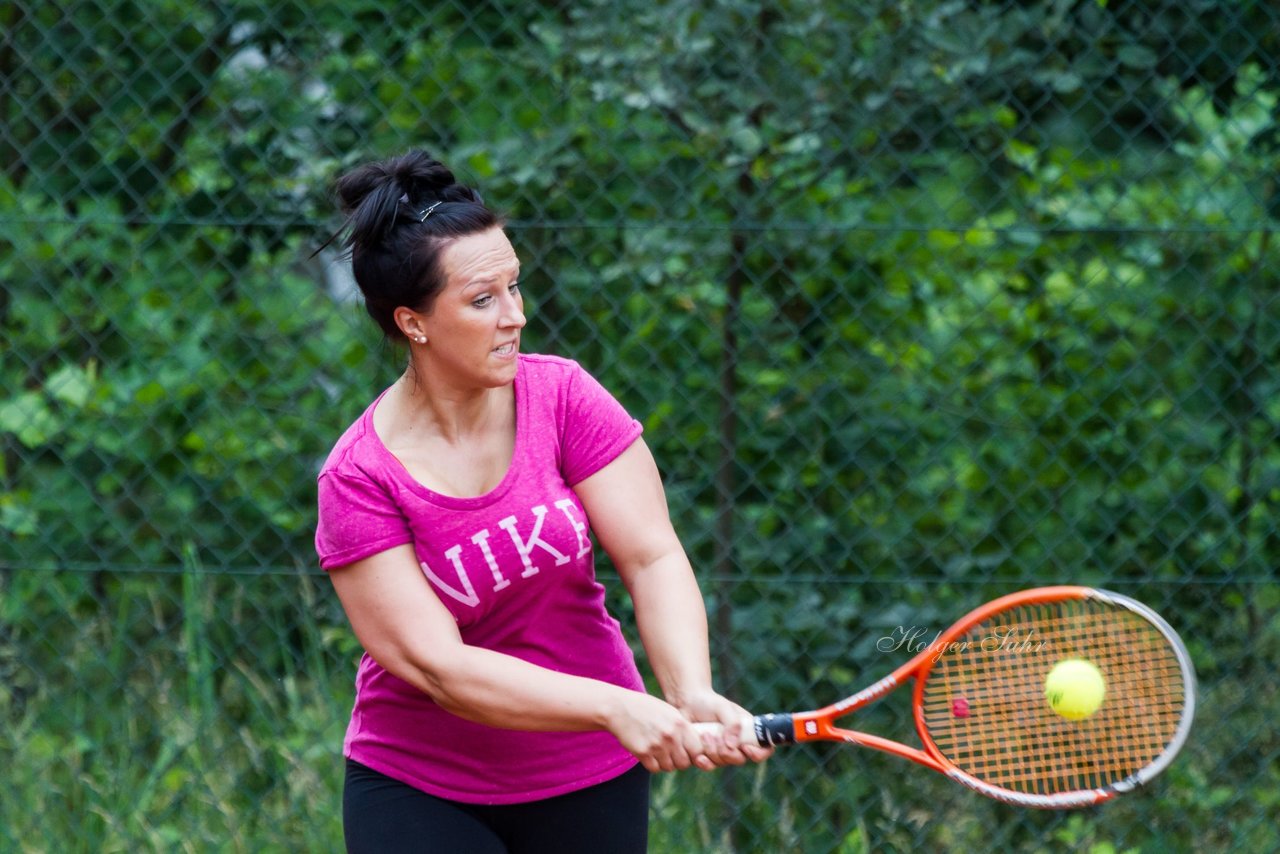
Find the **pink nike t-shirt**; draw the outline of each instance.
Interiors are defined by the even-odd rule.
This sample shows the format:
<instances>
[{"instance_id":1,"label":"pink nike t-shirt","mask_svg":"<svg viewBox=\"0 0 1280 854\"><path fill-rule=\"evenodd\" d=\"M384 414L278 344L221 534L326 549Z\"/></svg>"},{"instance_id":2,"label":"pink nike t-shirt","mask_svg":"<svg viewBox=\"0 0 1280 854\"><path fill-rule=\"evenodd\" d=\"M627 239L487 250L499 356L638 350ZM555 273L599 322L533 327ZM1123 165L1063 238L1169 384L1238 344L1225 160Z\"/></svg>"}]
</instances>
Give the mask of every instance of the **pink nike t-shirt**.
<instances>
[{"instance_id":1,"label":"pink nike t-shirt","mask_svg":"<svg viewBox=\"0 0 1280 854\"><path fill-rule=\"evenodd\" d=\"M372 427L376 399L338 441L319 474L316 546L322 568L331 570L405 543L412 543L424 576L455 619L466 643L505 653L548 668L644 691L642 679L618 623L605 610L604 589L595 578L593 548L583 507L571 487L606 466L636 440L642 428L598 382L573 361L548 356L521 355L515 380L516 436L511 466L498 486L482 497L458 498L437 494L416 481L384 446ZM495 804L524 802L557 795L608 780L630 769L637 761L609 732L541 733L499 729L468 721L439 708L427 695L386 671L365 653L357 670L355 703L344 744L345 756L429 793L462 802Z\"/></svg>"}]
</instances>

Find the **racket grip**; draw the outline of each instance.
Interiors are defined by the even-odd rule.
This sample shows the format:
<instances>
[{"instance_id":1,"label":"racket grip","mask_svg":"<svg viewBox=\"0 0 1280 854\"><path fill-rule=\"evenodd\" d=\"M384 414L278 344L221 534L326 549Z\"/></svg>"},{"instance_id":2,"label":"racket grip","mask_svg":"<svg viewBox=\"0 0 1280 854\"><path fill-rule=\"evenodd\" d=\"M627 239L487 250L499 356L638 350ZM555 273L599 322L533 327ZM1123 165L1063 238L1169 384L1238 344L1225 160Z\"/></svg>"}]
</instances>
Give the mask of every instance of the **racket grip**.
<instances>
[{"instance_id":1,"label":"racket grip","mask_svg":"<svg viewBox=\"0 0 1280 854\"><path fill-rule=\"evenodd\" d=\"M771 713L743 720L738 735L739 742L746 744L755 743L762 746L769 746L796 742L792 715L783 713ZM699 733L711 737L717 737L723 732L723 725L713 722L698 722L693 725Z\"/></svg>"},{"instance_id":2,"label":"racket grip","mask_svg":"<svg viewBox=\"0 0 1280 854\"><path fill-rule=\"evenodd\" d=\"M796 742L793 715L784 713L771 713L755 716L753 720L755 740L762 746L769 746Z\"/></svg>"}]
</instances>

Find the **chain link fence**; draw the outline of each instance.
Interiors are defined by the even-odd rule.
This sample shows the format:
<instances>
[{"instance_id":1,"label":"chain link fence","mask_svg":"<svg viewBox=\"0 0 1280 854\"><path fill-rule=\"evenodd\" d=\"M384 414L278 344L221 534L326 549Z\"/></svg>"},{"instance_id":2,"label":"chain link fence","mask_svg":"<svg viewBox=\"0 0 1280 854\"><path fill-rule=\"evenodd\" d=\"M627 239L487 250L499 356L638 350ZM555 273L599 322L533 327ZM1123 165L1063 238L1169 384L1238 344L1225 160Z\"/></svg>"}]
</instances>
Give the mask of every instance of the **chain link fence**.
<instances>
[{"instance_id":1,"label":"chain link fence","mask_svg":"<svg viewBox=\"0 0 1280 854\"><path fill-rule=\"evenodd\" d=\"M905 631L935 632L991 596L1042 583L1096 583L1147 601L1189 640L1201 681L1201 708L1186 751L1148 790L1097 810L1041 814L998 805L882 754L820 747L789 750L757 768L659 777L653 810L654 852L838 852L935 850L1264 851L1280 849L1280 705L1272 669L1280 656L1280 376L1280 248L1273 236L1280 210L1280 10L1265 0L1014 0L422 3L111 0L16 2L0 5L0 751L0 849L12 851L338 851L341 755L358 647L312 552L315 470L338 434L398 372L404 357L374 336L341 262L313 251L337 225L328 187L346 166L420 146L437 153L508 215L531 317L525 348L580 359L641 419L666 477L672 509L709 601L720 687L757 712L813 706L839 697L906 660L879 641ZM907 715L891 701L863 717L867 729L909 739ZM612 581L613 606L626 625L630 606Z\"/></svg>"}]
</instances>

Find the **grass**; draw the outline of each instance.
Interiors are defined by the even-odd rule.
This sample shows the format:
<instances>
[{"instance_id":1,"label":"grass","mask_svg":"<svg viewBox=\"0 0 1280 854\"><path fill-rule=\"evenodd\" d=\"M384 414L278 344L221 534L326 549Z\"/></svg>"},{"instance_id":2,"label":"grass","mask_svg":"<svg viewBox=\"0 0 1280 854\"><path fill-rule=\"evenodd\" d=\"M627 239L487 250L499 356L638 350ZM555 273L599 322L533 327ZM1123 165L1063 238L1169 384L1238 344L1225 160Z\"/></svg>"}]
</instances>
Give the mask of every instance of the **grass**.
<instances>
[{"instance_id":1,"label":"grass","mask_svg":"<svg viewBox=\"0 0 1280 854\"><path fill-rule=\"evenodd\" d=\"M10 757L0 809L0 850L19 852L340 852L341 743L350 709L357 648L322 579L304 575L220 576L191 563L181 573L109 576L48 575L38 585L25 578L19 603L11 575L0 578L0 598L7 596L0 633L0 661L6 685L0 693L0 755ZM1248 682L1242 661L1202 662L1201 708L1190 744L1178 762L1148 790L1094 810L1062 814L1020 810L996 804L891 756L825 745L785 749L767 764L726 773L663 775L655 780L651 834L653 852L831 852L969 850L1126 852L1131 851L1280 850L1280 836L1271 818L1280 806L1279 740L1274 725L1280 702L1275 685ZM903 721L885 712L867 722L906 738Z\"/></svg>"}]
</instances>

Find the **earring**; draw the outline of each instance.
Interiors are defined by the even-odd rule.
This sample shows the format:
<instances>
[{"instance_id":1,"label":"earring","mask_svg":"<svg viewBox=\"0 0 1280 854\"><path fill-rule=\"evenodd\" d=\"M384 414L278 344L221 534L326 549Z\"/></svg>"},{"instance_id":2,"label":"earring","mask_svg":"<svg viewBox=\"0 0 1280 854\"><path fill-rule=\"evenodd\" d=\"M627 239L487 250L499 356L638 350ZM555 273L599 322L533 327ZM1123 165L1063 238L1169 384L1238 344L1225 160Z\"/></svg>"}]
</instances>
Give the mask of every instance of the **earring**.
<instances>
[{"instance_id":1,"label":"earring","mask_svg":"<svg viewBox=\"0 0 1280 854\"><path fill-rule=\"evenodd\" d=\"M418 335L415 340L420 344L424 344L428 342L426 336Z\"/></svg>"}]
</instances>

